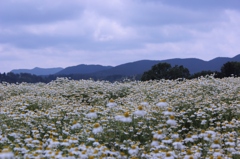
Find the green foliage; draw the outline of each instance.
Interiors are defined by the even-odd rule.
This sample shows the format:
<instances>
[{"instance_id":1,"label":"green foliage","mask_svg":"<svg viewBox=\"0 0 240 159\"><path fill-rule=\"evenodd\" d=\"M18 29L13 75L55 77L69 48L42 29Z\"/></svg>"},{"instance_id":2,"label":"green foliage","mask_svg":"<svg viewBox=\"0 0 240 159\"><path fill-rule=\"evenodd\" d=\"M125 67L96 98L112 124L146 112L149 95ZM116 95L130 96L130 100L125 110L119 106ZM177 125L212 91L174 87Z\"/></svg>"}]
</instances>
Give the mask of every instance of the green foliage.
<instances>
[{"instance_id":1,"label":"green foliage","mask_svg":"<svg viewBox=\"0 0 240 159\"><path fill-rule=\"evenodd\" d=\"M173 67L171 67L171 65L167 63L160 63L158 64L153 66L151 70L148 71L143 73L141 80L144 81L151 80L168 79L186 78L188 78L190 75L189 70L181 65L181 66L176 65Z\"/></svg>"},{"instance_id":2,"label":"green foliage","mask_svg":"<svg viewBox=\"0 0 240 159\"><path fill-rule=\"evenodd\" d=\"M39 107L38 103L30 103L27 107L26 109L33 111L38 110L36 109L40 109L40 105Z\"/></svg>"},{"instance_id":3,"label":"green foliage","mask_svg":"<svg viewBox=\"0 0 240 159\"><path fill-rule=\"evenodd\" d=\"M240 76L240 62L228 62L224 64L221 68L221 73L222 73L224 77L229 77L233 75L236 76Z\"/></svg>"}]
</instances>

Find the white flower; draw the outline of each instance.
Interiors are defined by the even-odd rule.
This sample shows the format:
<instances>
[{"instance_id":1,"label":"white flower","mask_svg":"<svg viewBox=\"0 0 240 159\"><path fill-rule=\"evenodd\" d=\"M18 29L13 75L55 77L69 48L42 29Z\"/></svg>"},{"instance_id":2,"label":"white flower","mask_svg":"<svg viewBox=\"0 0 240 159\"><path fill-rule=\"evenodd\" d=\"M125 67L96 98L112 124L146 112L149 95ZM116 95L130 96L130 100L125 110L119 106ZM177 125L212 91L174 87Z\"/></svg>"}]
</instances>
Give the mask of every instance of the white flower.
<instances>
[{"instance_id":1,"label":"white flower","mask_svg":"<svg viewBox=\"0 0 240 159\"><path fill-rule=\"evenodd\" d=\"M172 140L173 139L175 139L179 138L179 134L178 134L175 133L171 135Z\"/></svg>"},{"instance_id":2,"label":"white flower","mask_svg":"<svg viewBox=\"0 0 240 159\"><path fill-rule=\"evenodd\" d=\"M134 145L132 145L130 149L128 151L130 155L135 156L138 154L138 148Z\"/></svg>"},{"instance_id":3,"label":"white flower","mask_svg":"<svg viewBox=\"0 0 240 159\"><path fill-rule=\"evenodd\" d=\"M137 110L133 113L137 116L138 116L142 117L145 116L147 112L143 110Z\"/></svg>"},{"instance_id":4,"label":"white flower","mask_svg":"<svg viewBox=\"0 0 240 159\"><path fill-rule=\"evenodd\" d=\"M166 123L169 125L174 126L178 125L177 124L177 121L173 119L175 118L172 114L169 118L171 119L168 119Z\"/></svg>"},{"instance_id":5,"label":"white flower","mask_svg":"<svg viewBox=\"0 0 240 159\"><path fill-rule=\"evenodd\" d=\"M140 105L138 108L138 110L137 110L133 113L137 116L140 116L141 117L145 115L146 115L147 112L142 109L144 108Z\"/></svg>"},{"instance_id":6,"label":"white flower","mask_svg":"<svg viewBox=\"0 0 240 159\"><path fill-rule=\"evenodd\" d=\"M186 138L183 140L187 143L190 142L194 142L194 141L191 134L188 134Z\"/></svg>"},{"instance_id":7,"label":"white flower","mask_svg":"<svg viewBox=\"0 0 240 159\"><path fill-rule=\"evenodd\" d=\"M81 128L81 125L78 123L77 123L71 126L71 128L72 130Z\"/></svg>"},{"instance_id":8,"label":"white flower","mask_svg":"<svg viewBox=\"0 0 240 159\"><path fill-rule=\"evenodd\" d=\"M167 154L166 152L166 157L165 155L164 159L174 159L175 158L172 154L168 152Z\"/></svg>"},{"instance_id":9,"label":"white flower","mask_svg":"<svg viewBox=\"0 0 240 159\"><path fill-rule=\"evenodd\" d=\"M155 133L153 137L157 139L160 139L161 140L165 138L167 136L161 132L163 131L160 131L160 130L156 133Z\"/></svg>"},{"instance_id":10,"label":"white flower","mask_svg":"<svg viewBox=\"0 0 240 159\"><path fill-rule=\"evenodd\" d=\"M95 139L91 137L87 138L88 141L95 141Z\"/></svg>"},{"instance_id":11,"label":"white flower","mask_svg":"<svg viewBox=\"0 0 240 159\"><path fill-rule=\"evenodd\" d=\"M159 100L161 101L157 103L156 106L161 107L159 108L164 108L168 107L168 102L167 104L166 100L162 99L164 100Z\"/></svg>"},{"instance_id":12,"label":"white flower","mask_svg":"<svg viewBox=\"0 0 240 159\"><path fill-rule=\"evenodd\" d=\"M97 118L97 113L93 111L95 110L93 109L92 108L88 114L86 114L86 117L90 118L94 118L92 119Z\"/></svg>"},{"instance_id":13,"label":"white flower","mask_svg":"<svg viewBox=\"0 0 240 159\"><path fill-rule=\"evenodd\" d=\"M175 115L175 112L172 111L172 108L168 108L166 112L165 110L163 113L165 116L174 115Z\"/></svg>"},{"instance_id":14,"label":"white flower","mask_svg":"<svg viewBox=\"0 0 240 159\"><path fill-rule=\"evenodd\" d=\"M178 125L177 124L176 120L169 119L169 121L168 119L166 123L172 126Z\"/></svg>"},{"instance_id":15,"label":"white flower","mask_svg":"<svg viewBox=\"0 0 240 159\"><path fill-rule=\"evenodd\" d=\"M156 138L153 138L153 140L151 144L151 146L156 147L159 145L159 140L158 142Z\"/></svg>"},{"instance_id":16,"label":"white flower","mask_svg":"<svg viewBox=\"0 0 240 159\"><path fill-rule=\"evenodd\" d=\"M123 115L121 119L120 117L120 121L125 122L132 122L132 119L129 117L125 117Z\"/></svg>"},{"instance_id":17,"label":"white flower","mask_svg":"<svg viewBox=\"0 0 240 159\"><path fill-rule=\"evenodd\" d=\"M169 144L173 143L172 142L172 139L166 138L164 139L166 140L162 140L162 143Z\"/></svg>"},{"instance_id":18,"label":"white flower","mask_svg":"<svg viewBox=\"0 0 240 159\"><path fill-rule=\"evenodd\" d=\"M99 146L100 144L100 143L95 141L93 144L93 146Z\"/></svg>"},{"instance_id":19,"label":"white flower","mask_svg":"<svg viewBox=\"0 0 240 159\"><path fill-rule=\"evenodd\" d=\"M117 116L116 115L115 120L123 122L132 122L132 118L129 116L129 112L125 112L124 115L125 116Z\"/></svg>"},{"instance_id":20,"label":"white flower","mask_svg":"<svg viewBox=\"0 0 240 159\"><path fill-rule=\"evenodd\" d=\"M221 152L217 151L213 153L213 156L217 158L218 156L222 156L223 154Z\"/></svg>"},{"instance_id":21,"label":"white flower","mask_svg":"<svg viewBox=\"0 0 240 159\"><path fill-rule=\"evenodd\" d=\"M219 140L217 139L215 139L211 145L211 148L216 149L221 149L221 147L219 143Z\"/></svg>"},{"instance_id":22,"label":"white flower","mask_svg":"<svg viewBox=\"0 0 240 159\"><path fill-rule=\"evenodd\" d=\"M11 152L8 151L10 150L3 149L1 153L0 154L0 158L3 159L13 159L14 158L14 154Z\"/></svg>"},{"instance_id":23,"label":"white flower","mask_svg":"<svg viewBox=\"0 0 240 159\"><path fill-rule=\"evenodd\" d=\"M182 142L175 142L173 143L174 149L176 149L181 150L185 148L185 147Z\"/></svg>"},{"instance_id":24,"label":"white flower","mask_svg":"<svg viewBox=\"0 0 240 159\"><path fill-rule=\"evenodd\" d=\"M201 125L205 125L207 122L207 120L202 120L201 123Z\"/></svg>"},{"instance_id":25,"label":"white flower","mask_svg":"<svg viewBox=\"0 0 240 159\"><path fill-rule=\"evenodd\" d=\"M117 106L117 102L116 104L112 98L109 102L108 104L107 102L107 106L110 108L116 107Z\"/></svg>"},{"instance_id":26,"label":"white flower","mask_svg":"<svg viewBox=\"0 0 240 159\"><path fill-rule=\"evenodd\" d=\"M147 102L141 102L140 105L147 106L150 104Z\"/></svg>"},{"instance_id":27,"label":"white flower","mask_svg":"<svg viewBox=\"0 0 240 159\"><path fill-rule=\"evenodd\" d=\"M95 123L94 126L93 130L91 131L95 134L100 133L103 131L103 128L101 127L99 123Z\"/></svg>"}]
</instances>

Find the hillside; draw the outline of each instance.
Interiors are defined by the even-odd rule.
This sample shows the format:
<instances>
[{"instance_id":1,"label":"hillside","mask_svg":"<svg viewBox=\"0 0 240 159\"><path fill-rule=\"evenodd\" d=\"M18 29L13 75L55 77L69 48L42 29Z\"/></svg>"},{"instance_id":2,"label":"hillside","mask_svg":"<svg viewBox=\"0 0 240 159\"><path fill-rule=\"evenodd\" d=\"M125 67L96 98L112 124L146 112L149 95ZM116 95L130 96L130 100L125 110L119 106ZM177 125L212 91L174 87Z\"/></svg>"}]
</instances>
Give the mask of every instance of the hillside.
<instances>
[{"instance_id":1,"label":"hillside","mask_svg":"<svg viewBox=\"0 0 240 159\"><path fill-rule=\"evenodd\" d=\"M27 73L37 75L47 75L54 74L62 70L64 68L59 67L55 68L42 68L36 67L32 69L15 69L9 72L12 72L16 74L25 73Z\"/></svg>"}]
</instances>

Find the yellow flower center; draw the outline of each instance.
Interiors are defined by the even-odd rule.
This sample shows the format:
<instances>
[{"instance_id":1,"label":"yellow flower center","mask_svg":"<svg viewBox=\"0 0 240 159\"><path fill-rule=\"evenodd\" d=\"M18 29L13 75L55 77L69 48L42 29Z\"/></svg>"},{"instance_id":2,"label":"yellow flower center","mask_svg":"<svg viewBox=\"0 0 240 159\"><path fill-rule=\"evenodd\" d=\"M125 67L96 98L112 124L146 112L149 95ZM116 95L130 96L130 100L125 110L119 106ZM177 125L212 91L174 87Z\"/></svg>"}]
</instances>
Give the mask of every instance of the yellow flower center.
<instances>
[{"instance_id":1,"label":"yellow flower center","mask_svg":"<svg viewBox=\"0 0 240 159\"><path fill-rule=\"evenodd\" d=\"M170 112L172 111L172 108L170 108L166 109Z\"/></svg>"},{"instance_id":2,"label":"yellow flower center","mask_svg":"<svg viewBox=\"0 0 240 159\"><path fill-rule=\"evenodd\" d=\"M132 145L131 147L132 149L136 149L136 145Z\"/></svg>"},{"instance_id":3,"label":"yellow flower center","mask_svg":"<svg viewBox=\"0 0 240 159\"><path fill-rule=\"evenodd\" d=\"M189 159L194 159L194 157L192 156L190 156Z\"/></svg>"},{"instance_id":4,"label":"yellow flower center","mask_svg":"<svg viewBox=\"0 0 240 159\"><path fill-rule=\"evenodd\" d=\"M171 153L167 152L169 153L166 153L167 158L168 157L171 157Z\"/></svg>"},{"instance_id":5,"label":"yellow flower center","mask_svg":"<svg viewBox=\"0 0 240 159\"><path fill-rule=\"evenodd\" d=\"M166 102L166 99L161 99L160 102Z\"/></svg>"},{"instance_id":6,"label":"yellow flower center","mask_svg":"<svg viewBox=\"0 0 240 159\"><path fill-rule=\"evenodd\" d=\"M178 138L174 141L179 142L181 140Z\"/></svg>"},{"instance_id":7,"label":"yellow flower center","mask_svg":"<svg viewBox=\"0 0 240 159\"><path fill-rule=\"evenodd\" d=\"M172 119L176 118L172 115L170 117L170 119L174 120Z\"/></svg>"},{"instance_id":8,"label":"yellow flower center","mask_svg":"<svg viewBox=\"0 0 240 159\"><path fill-rule=\"evenodd\" d=\"M207 137L210 138L213 136L210 134L209 133Z\"/></svg>"},{"instance_id":9,"label":"yellow flower center","mask_svg":"<svg viewBox=\"0 0 240 159\"><path fill-rule=\"evenodd\" d=\"M129 117L129 112L125 112L124 115L125 117Z\"/></svg>"},{"instance_id":10,"label":"yellow flower center","mask_svg":"<svg viewBox=\"0 0 240 159\"><path fill-rule=\"evenodd\" d=\"M187 134L187 138L191 138L192 135L191 134Z\"/></svg>"},{"instance_id":11,"label":"yellow flower center","mask_svg":"<svg viewBox=\"0 0 240 159\"><path fill-rule=\"evenodd\" d=\"M75 120L74 119L73 124L76 124L78 122Z\"/></svg>"},{"instance_id":12,"label":"yellow flower center","mask_svg":"<svg viewBox=\"0 0 240 159\"><path fill-rule=\"evenodd\" d=\"M93 112L96 110L92 109L89 111L93 113Z\"/></svg>"},{"instance_id":13,"label":"yellow flower center","mask_svg":"<svg viewBox=\"0 0 240 159\"><path fill-rule=\"evenodd\" d=\"M139 105L141 106L138 106L139 111L140 110L143 110L143 106Z\"/></svg>"},{"instance_id":14,"label":"yellow flower center","mask_svg":"<svg viewBox=\"0 0 240 159\"><path fill-rule=\"evenodd\" d=\"M94 126L94 128L96 128L100 127L100 124L99 123L95 123Z\"/></svg>"},{"instance_id":15,"label":"yellow flower center","mask_svg":"<svg viewBox=\"0 0 240 159\"><path fill-rule=\"evenodd\" d=\"M219 144L219 140L214 140L214 144Z\"/></svg>"},{"instance_id":16,"label":"yellow flower center","mask_svg":"<svg viewBox=\"0 0 240 159\"><path fill-rule=\"evenodd\" d=\"M235 141L231 138L230 137L229 142L233 142Z\"/></svg>"},{"instance_id":17,"label":"yellow flower center","mask_svg":"<svg viewBox=\"0 0 240 159\"><path fill-rule=\"evenodd\" d=\"M113 103L115 101L112 99L110 99L109 102Z\"/></svg>"},{"instance_id":18,"label":"yellow flower center","mask_svg":"<svg viewBox=\"0 0 240 159\"><path fill-rule=\"evenodd\" d=\"M188 149L187 151L187 155L191 155L192 154L191 150Z\"/></svg>"},{"instance_id":19,"label":"yellow flower center","mask_svg":"<svg viewBox=\"0 0 240 159\"><path fill-rule=\"evenodd\" d=\"M162 134L162 131L160 130L159 129L158 134Z\"/></svg>"}]
</instances>

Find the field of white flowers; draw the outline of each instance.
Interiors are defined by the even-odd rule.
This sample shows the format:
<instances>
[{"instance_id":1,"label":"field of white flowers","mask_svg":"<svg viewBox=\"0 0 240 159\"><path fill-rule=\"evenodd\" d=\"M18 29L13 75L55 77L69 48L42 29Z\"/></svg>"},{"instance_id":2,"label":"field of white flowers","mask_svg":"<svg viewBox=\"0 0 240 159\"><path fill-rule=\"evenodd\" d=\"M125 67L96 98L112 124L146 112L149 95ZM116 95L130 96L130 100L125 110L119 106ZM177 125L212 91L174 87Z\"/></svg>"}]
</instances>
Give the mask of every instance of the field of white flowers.
<instances>
[{"instance_id":1,"label":"field of white flowers","mask_svg":"<svg viewBox=\"0 0 240 159\"><path fill-rule=\"evenodd\" d=\"M81 80L77 81L64 78L60 78L47 84L40 83L36 84L30 84L26 83L16 84L0 83L0 158L56 158L107 159L116 158L125 159L132 158L153 159L157 158L176 159L189 159L206 158L210 159L233 158L240 158L240 78L232 78L216 79L211 76L192 80L178 81L165 80L144 82L134 81L119 82L111 83L104 81Z\"/></svg>"}]
</instances>

